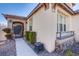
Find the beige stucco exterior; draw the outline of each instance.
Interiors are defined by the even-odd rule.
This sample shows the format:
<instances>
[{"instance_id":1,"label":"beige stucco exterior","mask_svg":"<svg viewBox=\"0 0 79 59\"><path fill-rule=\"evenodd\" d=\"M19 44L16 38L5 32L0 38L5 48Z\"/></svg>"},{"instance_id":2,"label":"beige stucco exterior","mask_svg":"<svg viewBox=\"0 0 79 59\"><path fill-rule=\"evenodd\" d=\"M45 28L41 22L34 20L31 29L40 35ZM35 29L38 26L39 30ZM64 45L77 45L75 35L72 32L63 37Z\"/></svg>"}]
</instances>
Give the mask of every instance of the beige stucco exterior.
<instances>
[{"instance_id":1,"label":"beige stucco exterior","mask_svg":"<svg viewBox=\"0 0 79 59\"><path fill-rule=\"evenodd\" d=\"M30 20L32 20L35 15L38 15L45 11L45 6L42 6L39 10L32 15L27 21L27 31L29 31L29 24Z\"/></svg>"},{"instance_id":2,"label":"beige stucco exterior","mask_svg":"<svg viewBox=\"0 0 79 59\"><path fill-rule=\"evenodd\" d=\"M73 15L68 12L69 8L68 10L63 9L63 7L62 7L58 5L57 4L54 8L54 4L50 4L47 6L49 6L47 10L46 7L44 5L41 7L30 16L27 20L28 21L18 19L14 19L10 18L8 20L8 27L12 29L12 22L18 22L16 21L24 23L24 33L26 31L30 31L29 28L29 24L31 19L32 21L32 31L36 32L37 36L36 37L36 41L39 42L43 43L45 48L48 52L51 52L55 50L56 46L56 42L58 42L58 44L62 44L67 41L69 40L73 40L74 38L74 37L71 37L64 40L59 40L56 38L57 28L57 19L58 11L61 11L59 12L64 13L62 14L67 16L66 24L67 22L67 30L65 31L74 31L75 33L75 40L78 42L79 41L78 37L79 39L79 30L78 32L79 27L78 24L79 26L79 22L78 18L79 20L79 15ZM68 5L71 9L73 7L72 4L68 3L67 2L67 7ZM9 20L12 20L10 23Z\"/></svg>"},{"instance_id":3,"label":"beige stucco exterior","mask_svg":"<svg viewBox=\"0 0 79 59\"><path fill-rule=\"evenodd\" d=\"M57 20L56 19L57 17L55 12L54 12L50 9L49 9L45 11L39 15L37 15L33 17L33 32L34 30L37 34L37 42L42 42L47 50L47 51L51 52L54 51L55 47L56 33L57 28L56 27L57 23L56 25Z\"/></svg>"},{"instance_id":4,"label":"beige stucco exterior","mask_svg":"<svg viewBox=\"0 0 79 59\"><path fill-rule=\"evenodd\" d=\"M56 30L57 23L56 25L57 19L56 21L57 16L55 12L54 13L52 9L45 10L45 7L44 6L42 7L32 16L27 20L27 30L30 30L28 29L29 27L29 22L32 17L33 22L33 26L32 24L33 28L31 29L37 33L37 40L35 41L39 42L42 42L47 50L47 51L51 52L54 51L55 47L56 31L57 29ZM53 21L53 19L54 19L54 20Z\"/></svg>"},{"instance_id":5,"label":"beige stucco exterior","mask_svg":"<svg viewBox=\"0 0 79 59\"><path fill-rule=\"evenodd\" d=\"M58 11L59 11L65 15L67 16L67 22L66 20L67 24L67 31L73 31L72 26L73 22L72 24L72 15L70 14L66 11L57 5L55 9L52 8L53 4L51 4L50 6L49 4L49 9L45 10L44 7L40 8L38 13L37 11L34 15L33 14L27 21L27 26L28 24L27 28L30 28L28 27L29 25L30 20L29 20L31 17L33 21L32 24L33 22L32 26L33 28L31 29L37 33L37 42L42 42L43 43L45 47L48 52L51 52L55 50L55 47L56 41L60 44L62 44L67 41L69 40L73 40L75 38L71 37L64 40L58 40L56 39L57 25L57 17ZM72 4L66 4L71 8L72 8Z\"/></svg>"},{"instance_id":6,"label":"beige stucco exterior","mask_svg":"<svg viewBox=\"0 0 79 59\"><path fill-rule=\"evenodd\" d=\"M26 25L27 27L26 22L27 21L20 19L22 20L18 19L9 18L7 19L8 21L8 28L10 28L12 29L13 24L12 26L13 22L20 22L24 24L24 33L27 29Z\"/></svg>"},{"instance_id":7,"label":"beige stucco exterior","mask_svg":"<svg viewBox=\"0 0 79 59\"><path fill-rule=\"evenodd\" d=\"M76 42L79 42L79 15L75 15L73 16L72 17L72 22L71 20L72 24L72 29L75 33L75 36Z\"/></svg>"},{"instance_id":8,"label":"beige stucco exterior","mask_svg":"<svg viewBox=\"0 0 79 59\"><path fill-rule=\"evenodd\" d=\"M36 15L40 14L45 11L45 6L43 5L44 6L40 7L38 11L33 14L33 16Z\"/></svg>"}]
</instances>

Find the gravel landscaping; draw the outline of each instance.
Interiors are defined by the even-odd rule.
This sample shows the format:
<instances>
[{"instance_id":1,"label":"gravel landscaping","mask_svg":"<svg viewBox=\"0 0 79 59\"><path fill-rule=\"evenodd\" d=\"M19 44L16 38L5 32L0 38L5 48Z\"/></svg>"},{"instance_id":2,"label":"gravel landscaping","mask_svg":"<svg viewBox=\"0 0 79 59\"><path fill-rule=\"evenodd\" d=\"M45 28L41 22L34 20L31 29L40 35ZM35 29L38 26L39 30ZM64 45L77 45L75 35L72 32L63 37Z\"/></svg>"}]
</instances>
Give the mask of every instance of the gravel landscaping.
<instances>
[{"instance_id":1,"label":"gravel landscaping","mask_svg":"<svg viewBox=\"0 0 79 59\"><path fill-rule=\"evenodd\" d=\"M25 40L27 44L31 47L38 56L58 56L60 55L55 52L50 53L45 50L41 51L38 53L36 53L34 49L34 45L33 45L26 40Z\"/></svg>"},{"instance_id":2,"label":"gravel landscaping","mask_svg":"<svg viewBox=\"0 0 79 59\"><path fill-rule=\"evenodd\" d=\"M16 49L15 40L9 40L11 41L7 40L6 39L5 44L1 45L0 46L0 56L16 56Z\"/></svg>"},{"instance_id":3,"label":"gravel landscaping","mask_svg":"<svg viewBox=\"0 0 79 59\"><path fill-rule=\"evenodd\" d=\"M36 54L39 56L66 56L66 51L60 51L56 52L56 51L50 53L44 49L44 50L39 52L39 53ZM79 43L74 43L73 47L72 45L70 49L72 49L72 51L73 55L71 56L79 56ZM35 51L34 49L34 45L31 44L27 41L26 41L31 48Z\"/></svg>"},{"instance_id":4,"label":"gravel landscaping","mask_svg":"<svg viewBox=\"0 0 79 59\"><path fill-rule=\"evenodd\" d=\"M39 53L37 54L40 56L66 56L66 54L67 50L58 52L55 51L51 53L49 53L45 50L43 51L42 51ZM73 54L72 56L79 56L79 43L74 43L73 47L72 45L71 48L67 48L70 49L71 49ZM70 53L70 52L69 51L69 53ZM68 56L68 55L67 54L67 56Z\"/></svg>"}]
</instances>

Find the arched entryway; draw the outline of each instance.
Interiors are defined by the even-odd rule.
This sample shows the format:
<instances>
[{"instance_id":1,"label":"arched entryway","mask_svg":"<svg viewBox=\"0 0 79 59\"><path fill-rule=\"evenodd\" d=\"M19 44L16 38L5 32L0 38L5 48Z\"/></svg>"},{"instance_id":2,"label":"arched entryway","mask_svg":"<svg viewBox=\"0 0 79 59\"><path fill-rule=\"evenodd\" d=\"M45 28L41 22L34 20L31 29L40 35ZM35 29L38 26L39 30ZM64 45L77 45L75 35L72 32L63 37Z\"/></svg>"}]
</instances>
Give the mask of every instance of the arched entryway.
<instances>
[{"instance_id":1,"label":"arched entryway","mask_svg":"<svg viewBox=\"0 0 79 59\"><path fill-rule=\"evenodd\" d=\"M12 25L13 31L13 33L15 38L22 37L23 37L24 28L24 24L21 22L13 22L13 27Z\"/></svg>"}]
</instances>

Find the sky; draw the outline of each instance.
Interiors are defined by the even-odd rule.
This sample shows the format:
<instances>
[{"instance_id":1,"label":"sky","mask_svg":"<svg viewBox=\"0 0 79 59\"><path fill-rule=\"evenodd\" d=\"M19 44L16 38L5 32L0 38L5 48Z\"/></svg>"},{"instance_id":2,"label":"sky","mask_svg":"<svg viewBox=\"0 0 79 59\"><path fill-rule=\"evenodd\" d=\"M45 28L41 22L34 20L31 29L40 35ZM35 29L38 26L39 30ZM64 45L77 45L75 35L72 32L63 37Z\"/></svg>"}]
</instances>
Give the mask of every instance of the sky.
<instances>
[{"instance_id":1,"label":"sky","mask_svg":"<svg viewBox=\"0 0 79 59\"><path fill-rule=\"evenodd\" d=\"M79 3L77 3L73 8L74 12L76 10L79 10Z\"/></svg>"},{"instance_id":2,"label":"sky","mask_svg":"<svg viewBox=\"0 0 79 59\"><path fill-rule=\"evenodd\" d=\"M1 24L5 24L6 26L7 22L6 20L3 16L2 14L1 16L2 13L7 14L16 15L21 16L25 16L26 17L37 5L37 3L0 3L0 22ZM76 4L74 8L73 6L73 10L78 10L79 8L79 4Z\"/></svg>"},{"instance_id":3,"label":"sky","mask_svg":"<svg viewBox=\"0 0 79 59\"><path fill-rule=\"evenodd\" d=\"M6 26L7 22L6 20L3 16L2 14L1 16L2 13L7 14L16 15L21 16L25 16L26 17L37 5L37 3L3 3L1 4L0 2L0 24L5 24Z\"/></svg>"}]
</instances>

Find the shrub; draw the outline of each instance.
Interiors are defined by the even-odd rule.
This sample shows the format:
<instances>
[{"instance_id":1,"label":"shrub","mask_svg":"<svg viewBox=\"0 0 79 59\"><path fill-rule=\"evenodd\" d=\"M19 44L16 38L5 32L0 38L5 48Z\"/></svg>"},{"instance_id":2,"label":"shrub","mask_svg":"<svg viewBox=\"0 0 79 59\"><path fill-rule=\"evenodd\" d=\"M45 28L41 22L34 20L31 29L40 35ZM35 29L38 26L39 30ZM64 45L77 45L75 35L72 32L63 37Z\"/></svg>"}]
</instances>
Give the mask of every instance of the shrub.
<instances>
[{"instance_id":1,"label":"shrub","mask_svg":"<svg viewBox=\"0 0 79 59\"><path fill-rule=\"evenodd\" d=\"M34 44L36 41L36 32L31 32L30 31L29 36L30 43Z\"/></svg>"},{"instance_id":2,"label":"shrub","mask_svg":"<svg viewBox=\"0 0 79 59\"><path fill-rule=\"evenodd\" d=\"M25 34L25 38L32 44L34 44L36 41L36 32L34 32L26 31Z\"/></svg>"},{"instance_id":3,"label":"shrub","mask_svg":"<svg viewBox=\"0 0 79 59\"><path fill-rule=\"evenodd\" d=\"M12 35L13 34L9 33L4 36L8 39L12 39Z\"/></svg>"},{"instance_id":4,"label":"shrub","mask_svg":"<svg viewBox=\"0 0 79 59\"><path fill-rule=\"evenodd\" d=\"M8 39L12 39L12 35L11 30L10 28L5 28L2 30L6 33L5 37Z\"/></svg>"},{"instance_id":5,"label":"shrub","mask_svg":"<svg viewBox=\"0 0 79 59\"><path fill-rule=\"evenodd\" d=\"M11 33L11 29L9 28L5 28L2 30L6 33Z\"/></svg>"},{"instance_id":6,"label":"shrub","mask_svg":"<svg viewBox=\"0 0 79 59\"><path fill-rule=\"evenodd\" d=\"M68 48L70 49L67 49L66 54L66 56L73 56L73 54L72 49Z\"/></svg>"},{"instance_id":7,"label":"shrub","mask_svg":"<svg viewBox=\"0 0 79 59\"><path fill-rule=\"evenodd\" d=\"M27 31L25 33L25 37L29 42L29 33L31 32Z\"/></svg>"}]
</instances>

